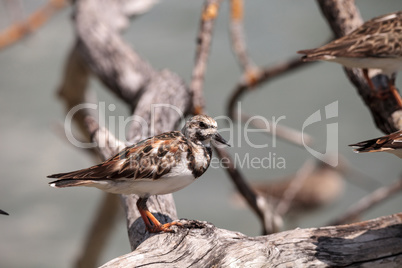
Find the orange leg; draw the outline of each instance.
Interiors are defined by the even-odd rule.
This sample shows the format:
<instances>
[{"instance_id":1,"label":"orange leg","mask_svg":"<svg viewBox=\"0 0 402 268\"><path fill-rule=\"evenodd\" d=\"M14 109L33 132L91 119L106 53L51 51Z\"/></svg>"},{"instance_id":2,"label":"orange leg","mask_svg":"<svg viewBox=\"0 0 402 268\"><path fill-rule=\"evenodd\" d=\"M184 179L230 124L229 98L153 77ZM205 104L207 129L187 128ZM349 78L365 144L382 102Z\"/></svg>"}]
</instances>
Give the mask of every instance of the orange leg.
<instances>
[{"instance_id":1,"label":"orange leg","mask_svg":"<svg viewBox=\"0 0 402 268\"><path fill-rule=\"evenodd\" d=\"M362 69L364 78L365 78L373 92L375 91L375 89L374 85L372 81L368 75L368 69Z\"/></svg>"},{"instance_id":2,"label":"orange leg","mask_svg":"<svg viewBox=\"0 0 402 268\"><path fill-rule=\"evenodd\" d=\"M398 106L402 108L402 99L396 87L395 86L395 73L390 79L388 76L388 84L389 92L381 92L384 93L391 93L395 99L398 105ZM369 85L372 90L374 96L381 98L381 99L386 98L385 96L380 93L381 94L376 94L374 85L372 81L368 75L368 69L363 69L363 74Z\"/></svg>"},{"instance_id":3,"label":"orange leg","mask_svg":"<svg viewBox=\"0 0 402 268\"><path fill-rule=\"evenodd\" d=\"M389 79L388 82L389 89L390 89L392 94L397 102L400 108L401 107L402 109L402 100L400 95L397 89L394 84L395 79Z\"/></svg>"},{"instance_id":4,"label":"orange leg","mask_svg":"<svg viewBox=\"0 0 402 268\"><path fill-rule=\"evenodd\" d=\"M168 223L162 225L153 215L148 209L146 205L148 198L139 198L137 202L137 207L145 224L148 231L152 233L165 232L172 232L174 231L169 228L174 225L181 226L182 226L182 224L178 222L174 222Z\"/></svg>"}]
</instances>

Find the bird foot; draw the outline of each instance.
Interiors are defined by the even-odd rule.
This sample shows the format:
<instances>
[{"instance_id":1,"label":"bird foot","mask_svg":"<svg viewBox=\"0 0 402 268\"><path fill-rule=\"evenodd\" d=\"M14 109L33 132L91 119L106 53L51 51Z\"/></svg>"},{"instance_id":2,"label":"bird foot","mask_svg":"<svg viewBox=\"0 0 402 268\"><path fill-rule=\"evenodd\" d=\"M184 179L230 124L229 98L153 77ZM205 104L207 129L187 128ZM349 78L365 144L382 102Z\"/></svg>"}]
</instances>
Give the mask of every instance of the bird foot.
<instances>
[{"instance_id":1,"label":"bird foot","mask_svg":"<svg viewBox=\"0 0 402 268\"><path fill-rule=\"evenodd\" d=\"M151 226L146 226L148 232L152 233L167 232L174 233L174 230L170 229L170 227L174 225L180 227L184 225L179 222L171 222L169 223L163 224Z\"/></svg>"}]
</instances>

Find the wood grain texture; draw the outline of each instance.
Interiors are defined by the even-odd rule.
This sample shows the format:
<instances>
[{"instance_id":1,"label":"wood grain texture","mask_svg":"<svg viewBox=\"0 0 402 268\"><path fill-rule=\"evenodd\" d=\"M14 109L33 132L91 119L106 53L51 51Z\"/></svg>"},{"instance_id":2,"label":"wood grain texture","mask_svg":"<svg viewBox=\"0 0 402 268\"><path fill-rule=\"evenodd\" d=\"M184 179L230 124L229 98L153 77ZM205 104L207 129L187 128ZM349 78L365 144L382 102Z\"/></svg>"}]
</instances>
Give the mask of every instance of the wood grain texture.
<instances>
[{"instance_id":1,"label":"wood grain texture","mask_svg":"<svg viewBox=\"0 0 402 268\"><path fill-rule=\"evenodd\" d=\"M110 261L102 266L102 268L117 267L232 267L341 267L400 267L402 263L402 214L397 214L359 223L332 227L297 229L261 237L249 237L237 232L220 229L207 222L180 220L186 226L179 228L175 228L176 234L160 234L152 235L139 246L135 251Z\"/></svg>"}]
</instances>

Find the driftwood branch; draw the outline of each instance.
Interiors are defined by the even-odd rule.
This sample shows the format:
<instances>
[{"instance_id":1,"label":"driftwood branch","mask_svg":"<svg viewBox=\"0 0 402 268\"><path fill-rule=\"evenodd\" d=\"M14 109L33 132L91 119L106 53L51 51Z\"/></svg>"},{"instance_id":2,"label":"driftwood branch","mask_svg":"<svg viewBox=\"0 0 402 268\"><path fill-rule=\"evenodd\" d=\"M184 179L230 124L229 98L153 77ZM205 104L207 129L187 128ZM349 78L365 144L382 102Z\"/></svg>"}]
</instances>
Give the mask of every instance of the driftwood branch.
<instances>
[{"instance_id":1,"label":"driftwood branch","mask_svg":"<svg viewBox=\"0 0 402 268\"><path fill-rule=\"evenodd\" d=\"M400 267L402 263L402 213L359 223L333 227L298 229L260 237L248 237L240 233L219 229L209 223L203 222L180 220L186 226L182 228L175 228L176 234L160 234L154 235L145 241L135 251L110 261L101 267L106 268L141 266L163 267L300 267Z\"/></svg>"},{"instance_id":2,"label":"driftwood branch","mask_svg":"<svg viewBox=\"0 0 402 268\"><path fill-rule=\"evenodd\" d=\"M402 129L402 111L400 109L394 96L390 96L385 99L373 96L371 89L363 75L361 69L351 69L345 68L345 71L349 79L356 88L358 93L362 98L364 102L368 107L375 122L376 126L384 132L388 134ZM363 21L357 8L354 1L346 0L317 0L322 12L330 26L336 37L340 37L350 32L355 29L363 23ZM370 76L374 85L381 91L385 92L388 90L387 77L383 75Z\"/></svg>"}]
</instances>

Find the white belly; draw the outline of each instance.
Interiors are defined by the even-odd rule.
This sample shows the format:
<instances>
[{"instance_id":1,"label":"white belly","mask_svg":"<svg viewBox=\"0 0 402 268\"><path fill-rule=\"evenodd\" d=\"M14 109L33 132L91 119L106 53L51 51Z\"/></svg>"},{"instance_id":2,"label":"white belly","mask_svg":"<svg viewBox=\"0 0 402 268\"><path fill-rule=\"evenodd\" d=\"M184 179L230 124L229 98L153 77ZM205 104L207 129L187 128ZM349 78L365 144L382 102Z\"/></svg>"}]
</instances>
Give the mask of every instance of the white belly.
<instances>
[{"instance_id":1,"label":"white belly","mask_svg":"<svg viewBox=\"0 0 402 268\"><path fill-rule=\"evenodd\" d=\"M141 179L125 178L115 180L93 181L94 183L91 185L87 185L90 186L95 187L107 192L118 194L136 194L140 196L161 195L175 192L187 186L192 183L195 179L191 171L187 167L186 163L181 163L172 168L168 174L161 178L156 179L148 178Z\"/></svg>"},{"instance_id":2,"label":"white belly","mask_svg":"<svg viewBox=\"0 0 402 268\"><path fill-rule=\"evenodd\" d=\"M333 57L326 60L339 63L345 66L345 67L354 68L378 69L382 70L384 74L389 75L395 72L402 70L402 57L396 58L361 58L339 57Z\"/></svg>"}]
</instances>

